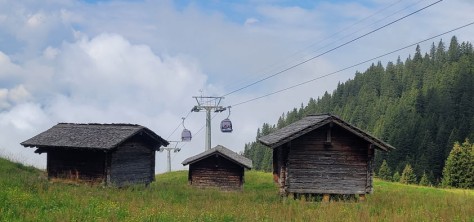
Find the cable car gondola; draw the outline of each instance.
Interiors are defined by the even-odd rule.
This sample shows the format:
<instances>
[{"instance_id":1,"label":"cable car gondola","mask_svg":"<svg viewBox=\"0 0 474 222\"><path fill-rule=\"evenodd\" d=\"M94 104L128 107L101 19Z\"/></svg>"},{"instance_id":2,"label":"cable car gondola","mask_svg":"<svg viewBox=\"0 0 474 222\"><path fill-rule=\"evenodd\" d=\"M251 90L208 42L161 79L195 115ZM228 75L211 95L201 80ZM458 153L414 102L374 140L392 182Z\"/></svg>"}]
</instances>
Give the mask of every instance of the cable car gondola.
<instances>
[{"instance_id":1,"label":"cable car gondola","mask_svg":"<svg viewBox=\"0 0 474 222\"><path fill-rule=\"evenodd\" d=\"M191 141L192 138L191 131L187 129L183 129L182 134L181 132L181 137L182 141Z\"/></svg>"},{"instance_id":2,"label":"cable car gondola","mask_svg":"<svg viewBox=\"0 0 474 222\"><path fill-rule=\"evenodd\" d=\"M232 126L232 122L227 118L221 121L221 132L228 133L232 132L233 131Z\"/></svg>"},{"instance_id":3,"label":"cable car gondola","mask_svg":"<svg viewBox=\"0 0 474 222\"><path fill-rule=\"evenodd\" d=\"M181 140L184 142L191 141L192 137L191 131L185 128L184 123L185 118L183 116L182 121L183 119L182 124L184 129L183 130L181 134Z\"/></svg>"},{"instance_id":4,"label":"cable car gondola","mask_svg":"<svg viewBox=\"0 0 474 222\"><path fill-rule=\"evenodd\" d=\"M229 118L230 114L230 106L228 107L229 113L229 114L227 118L221 121L221 132L225 133L229 133L233 131L232 124L232 123Z\"/></svg>"}]
</instances>

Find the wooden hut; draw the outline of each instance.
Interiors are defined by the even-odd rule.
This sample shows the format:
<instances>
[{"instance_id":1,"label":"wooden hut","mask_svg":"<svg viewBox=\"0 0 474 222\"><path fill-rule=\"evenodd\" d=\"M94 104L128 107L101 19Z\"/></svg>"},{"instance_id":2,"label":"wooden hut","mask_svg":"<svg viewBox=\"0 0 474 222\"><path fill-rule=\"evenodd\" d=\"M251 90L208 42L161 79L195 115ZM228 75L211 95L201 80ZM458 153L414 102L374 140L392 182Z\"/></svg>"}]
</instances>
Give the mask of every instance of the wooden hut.
<instances>
[{"instance_id":1,"label":"wooden hut","mask_svg":"<svg viewBox=\"0 0 474 222\"><path fill-rule=\"evenodd\" d=\"M37 147L35 153L47 153L47 168L48 178L74 179L98 182L104 182L108 185L121 186L129 184L141 183L148 184L154 181L155 175L154 171L155 165L155 152L162 146L167 146L169 143L147 128L139 125L127 124L82 124L60 123L28 140L21 143L24 147Z\"/></svg>"},{"instance_id":2,"label":"wooden hut","mask_svg":"<svg viewBox=\"0 0 474 222\"><path fill-rule=\"evenodd\" d=\"M359 194L361 198L365 198L365 194L371 193L373 189L372 183L373 175L374 149L385 151L394 150L392 146L378 139L333 115L325 114L321 115L310 115L270 134L259 138L259 142L273 149L273 169L274 179L279 185L281 195L294 194L323 194L326 201L330 194Z\"/></svg>"},{"instance_id":3,"label":"wooden hut","mask_svg":"<svg viewBox=\"0 0 474 222\"><path fill-rule=\"evenodd\" d=\"M187 159L182 162L183 165L189 165L188 182L192 185L198 187L216 187L223 190L241 190L244 182L244 173L245 169L252 169L252 161L218 144L218 146L192 157Z\"/></svg>"}]
</instances>

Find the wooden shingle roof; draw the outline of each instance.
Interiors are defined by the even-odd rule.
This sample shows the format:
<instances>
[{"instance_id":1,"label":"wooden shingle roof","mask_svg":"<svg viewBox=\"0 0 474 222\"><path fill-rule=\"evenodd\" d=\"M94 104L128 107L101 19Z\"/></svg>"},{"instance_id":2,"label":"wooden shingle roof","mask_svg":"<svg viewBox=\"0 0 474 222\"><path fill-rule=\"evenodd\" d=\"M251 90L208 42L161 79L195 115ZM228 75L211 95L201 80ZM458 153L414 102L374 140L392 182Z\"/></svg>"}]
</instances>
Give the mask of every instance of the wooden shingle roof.
<instances>
[{"instance_id":1,"label":"wooden shingle roof","mask_svg":"<svg viewBox=\"0 0 474 222\"><path fill-rule=\"evenodd\" d=\"M258 139L260 143L261 143L272 148L275 148L283 144L293 140L303 135L330 123L333 123L347 130L374 145L381 150L388 151L396 148L378 139L358 128L352 125L333 115L329 114L322 114L318 115L311 115L307 116L302 119L287 126L277 130L269 135L263 136Z\"/></svg>"},{"instance_id":2,"label":"wooden shingle roof","mask_svg":"<svg viewBox=\"0 0 474 222\"><path fill-rule=\"evenodd\" d=\"M218 153L225 158L229 159L229 160L238 164L248 169L250 169L253 167L252 162L253 161L249 159L241 155L240 155L225 147L220 145L217 145L217 146L211 149L194 156L188 158L183 161L182 163L184 166L201 160L213 155L213 154Z\"/></svg>"},{"instance_id":3,"label":"wooden shingle roof","mask_svg":"<svg viewBox=\"0 0 474 222\"><path fill-rule=\"evenodd\" d=\"M166 146L170 143L165 140L149 129L140 125L130 124L86 124L60 123L51 128L21 143L20 144L26 147L33 147L44 148L44 147L61 149L76 148L109 150L116 147L126 140L136 135L144 135L151 139L156 145L156 149L163 145Z\"/></svg>"}]
</instances>

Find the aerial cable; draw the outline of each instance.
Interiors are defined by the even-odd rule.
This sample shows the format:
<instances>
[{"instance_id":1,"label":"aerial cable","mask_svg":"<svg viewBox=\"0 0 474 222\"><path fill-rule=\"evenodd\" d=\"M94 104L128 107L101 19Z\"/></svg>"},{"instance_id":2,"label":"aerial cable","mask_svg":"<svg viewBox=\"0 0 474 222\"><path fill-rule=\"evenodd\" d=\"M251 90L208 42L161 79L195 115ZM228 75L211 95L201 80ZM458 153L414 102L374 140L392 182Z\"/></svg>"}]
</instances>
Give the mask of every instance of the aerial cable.
<instances>
[{"instance_id":1,"label":"aerial cable","mask_svg":"<svg viewBox=\"0 0 474 222\"><path fill-rule=\"evenodd\" d=\"M343 28L327 37L322 41L332 38L333 37L334 37L340 33L341 33L361 23L366 20L375 16L376 15L397 4L404 0L399 0L381 9L370 15L359 20L354 23ZM374 24L391 16L398 13L399 12L407 9L425 0L421 0L416 3L408 6L400 10L395 12L388 16L387 16L377 22L371 23ZM317 44L313 44L309 47L316 45Z\"/></svg>"},{"instance_id":2,"label":"aerial cable","mask_svg":"<svg viewBox=\"0 0 474 222\"><path fill-rule=\"evenodd\" d=\"M180 122L177 126L167 138L167 140L179 129L182 124L182 122ZM185 119L190 115L191 111L189 111L187 115L184 117L183 118Z\"/></svg>"},{"instance_id":3,"label":"aerial cable","mask_svg":"<svg viewBox=\"0 0 474 222\"><path fill-rule=\"evenodd\" d=\"M232 91L222 96L227 96L236 92L243 90L259 83L276 76L306 63L319 57L342 47L358 40L373 33L393 24L406 18L428 8L444 0L439 0L431 4L413 12L395 20L382 26L360 36L324 52L305 60L301 61L296 64L286 68L276 73L256 81L252 83L238 89ZM168 139L174 134L181 125L181 122L167 138ZM392 4L380 10L369 17L371 17L383 10L392 6L400 1ZM354 23L351 27L357 24L366 19L366 17L358 22ZM191 111L184 117L186 118L190 115ZM275 92L265 96L272 95L279 92ZM237 104L238 105L251 101L246 101L241 103ZM260 98L256 98L251 100L252 101ZM203 129L201 128L198 132L199 132ZM417 3L425 0L422 0ZM260 97L262 98L266 96ZM395 12L398 13L399 11ZM342 71L344 70L339 70Z\"/></svg>"},{"instance_id":4,"label":"aerial cable","mask_svg":"<svg viewBox=\"0 0 474 222\"><path fill-rule=\"evenodd\" d=\"M425 0L421 0L404 8L394 12L392 14L388 15L381 19L372 23L371 24L364 27L363 28L369 27L371 25L376 24L390 17L403 11L416 5ZM323 46L314 51L314 52L318 52L323 49L335 43L353 35L360 32L362 29L357 30L359 31L355 31L342 37ZM335 34L330 36L331 37L335 36ZM343 31L338 32L339 33ZM349 26L348 28L350 28Z\"/></svg>"},{"instance_id":5,"label":"aerial cable","mask_svg":"<svg viewBox=\"0 0 474 222\"><path fill-rule=\"evenodd\" d=\"M331 52L358 40L362 38L378 31L389 26L406 18L435 5L443 1L444 0L439 0L426 6L413 12L399 18L382 26L375 29L364 34L344 43L332 48L317 55L304 60L284 69L266 77L247 85L232 91L222 96L223 97L227 96L234 93L245 89L264 81L274 77L283 73L290 70L302 65Z\"/></svg>"},{"instance_id":6,"label":"aerial cable","mask_svg":"<svg viewBox=\"0 0 474 222\"><path fill-rule=\"evenodd\" d=\"M329 43L324 45L313 51L314 53L318 52L327 47L334 44L335 43L343 40L353 35L362 31L362 29L378 23L386 19L418 4L422 2L427 0L419 0L419 1L415 3L405 7L386 16L364 27L363 27L357 31L355 31ZM344 28L343 28L320 41L321 43L332 38L337 36L338 34L350 29L358 24L363 22L363 21L375 16L376 15L398 3L403 0L399 0L369 16L366 17ZM314 43L304 49L305 50L317 45L317 43ZM300 49L300 51L293 54L294 55L295 55L299 53L304 51ZM303 58L305 57L301 57L299 58Z\"/></svg>"},{"instance_id":7,"label":"aerial cable","mask_svg":"<svg viewBox=\"0 0 474 222\"><path fill-rule=\"evenodd\" d=\"M355 67L360 65L380 58L394 53L414 46L419 44L433 39L458 30L474 24L474 22L472 22L467 24L453 29L437 35L431 37L412 44L406 46L392 51L372 58L347 67L327 74L308 80L286 88L269 93L265 95L261 96L241 102L232 105L232 107L238 106L247 103L266 97L300 86L326 77L335 74Z\"/></svg>"},{"instance_id":8,"label":"aerial cable","mask_svg":"<svg viewBox=\"0 0 474 222\"><path fill-rule=\"evenodd\" d=\"M204 129L205 125L203 125L194 135L196 136ZM182 146L178 148L180 150L188 144L189 143L183 143L183 145ZM172 155L171 160L174 159L177 154L177 152L175 152L173 156ZM215 118L214 117L218 114L217 113L213 115L211 119L211 120Z\"/></svg>"},{"instance_id":9,"label":"aerial cable","mask_svg":"<svg viewBox=\"0 0 474 222\"><path fill-rule=\"evenodd\" d=\"M193 135L195 136L199 135L205 127L205 125L204 125ZM211 120L215 118L214 117L218 116L217 115L217 113L215 113L211 118ZM179 148L181 149L185 146L186 146L187 143L185 143Z\"/></svg>"},{"instance_id":10,"label":"aerial cable","mask_svg":"<svg viewBox=\"0 0 474 222\"><path fill-rule=\"evenodd\" d=\"M409 14L404 16L389 23L363 35L349 41L336 47L317 55L304 60L282 70L281 70L274 74L261 79L254 82L245 86L230 92L221 97L224 97L252 86L271 78L278 75L304 64L319 57L357 40L366 36L406 18L436 4L444 0L440 0L433 3ZM372 23L365 27L375 24L388 18L400 12L412 7L426 0L419 0L419 1L393 13L377 21ZM351 25L346 28L350 28L363 21L389 8L403 0L399 0L369 16L362 19ZM323 49L337 42L355 34L361 30L359 30L338 39L319 48L312 52L318 52ZM346 29L342 29L341 30L322 40L321 42L323 42L338 34ZM305 49L299 51L292 54L291 56L296 55ZM305 48L306 50L316 44L313 44Z\"/></svg>"},{"instance_id":11,"label":"aerial cable","mask_svg":"<svg viewBox=\"0 0 474 222\"><path fill-rule=\"evenodd\" d=\"M320 45L324 42L353 27L377 15L403 1L404 0L397 0L372 14L357 21L341 29L317 42L311 44L301 49L294 52L285 58L281 59L280 62L275 62L267 67L268 71L270 71L271 67L275 67L276 70L276 65L279 65L279 67L283 67L292 63L297 60L304 58L304 56L302 56L296 59L296 58L290 63L289 59L292 57L302 53L314 46ZM376 22L372 23L365 27L375 24L380 21L392 16L417 4L421 2L427 0L421 0L416 3L406 7ZM254 77L248 80L250 81L240 80L239 83L245 84L253 81L259 77L264 75L255 76L251 74L247 74L244 78ZM319 48L312 52L317 52L326 47L338 41L334 41L324 46ZM223 88L228 88L232 85L237 85L234 81L233 83L228 84ZM261 72L266 72L262 68ZM284 61L285 65L280 64ZM350 36L358 32L356 32L349 35ZM343 39L348 36L345 36Z\"/></svg>"}]
</instances>

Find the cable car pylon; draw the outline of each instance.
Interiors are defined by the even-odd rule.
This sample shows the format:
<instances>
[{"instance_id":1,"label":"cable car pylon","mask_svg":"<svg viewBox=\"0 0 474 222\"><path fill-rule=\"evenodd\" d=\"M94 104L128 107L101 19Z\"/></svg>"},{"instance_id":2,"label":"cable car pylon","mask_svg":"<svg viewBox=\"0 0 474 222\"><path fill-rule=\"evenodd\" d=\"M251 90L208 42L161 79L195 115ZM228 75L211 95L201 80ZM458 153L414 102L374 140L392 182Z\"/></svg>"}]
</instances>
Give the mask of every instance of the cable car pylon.
<instances>
[{"instance_id":1,"label":"cable car pylon","mask_svg":"<svg viewBox=\"0 0 474 222\"><path fill-rule=\"evenodd\" d=\"M192 97L196 99L197 105L193 107L191 111L194 112L206 111L206 132L205 147L205 151L210 150L211 148L211 111L217 112L221 112L226 110L226 108L220 105L221 100L225 97L204 96L200 95L202 96L194 96Z\"/></svg>"},{"instance_id":2,"label":"cable car pylon","mask_svg":"<svg viewBox=\"0 0 474 222\"><path fill-rule=\"evenodd\" d=\"M167 154L167 172L171 172L171 151L174 151L175 153L180 151L182 149L177 147L179 143L179 142L183 142L181 141L167 141L171 143L173 142L175 143L175 147L162 147L158 150L161 152L165 151L165 149L168 153Z\"/></svg>"}]
</instances>

